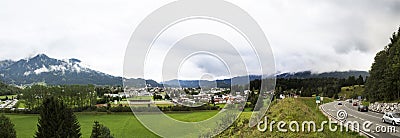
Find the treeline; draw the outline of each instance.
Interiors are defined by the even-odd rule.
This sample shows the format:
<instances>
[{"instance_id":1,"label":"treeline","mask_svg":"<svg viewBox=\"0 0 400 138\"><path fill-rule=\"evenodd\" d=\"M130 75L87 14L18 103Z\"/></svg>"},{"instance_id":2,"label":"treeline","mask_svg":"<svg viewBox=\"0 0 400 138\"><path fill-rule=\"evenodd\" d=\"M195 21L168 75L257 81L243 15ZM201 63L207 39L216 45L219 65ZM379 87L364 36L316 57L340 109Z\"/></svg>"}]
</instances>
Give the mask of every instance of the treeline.
<instances>
[{"instance_id":1,"label":"treeline","mask_svg":"<svg viewBox=\"0 0 400 138\"><path fill-rule=\"evenodd\" d=\"M98 86L94 88L96 89L95 90L97 94L97 95L102 96L105 94L117 94L121 92L124 92L123 87L119 86Z\"/></svg>"},{"instance_id":2,"label":"treeline","mask_svg":"<svg viewBox=\"0 0 400 138\"><path fill-rule=\"evenodd\" d=\"M365 83L364 78L360 75L356 78L355 76L351 76L346 79L332 78L310 78L304 79L288 78L290 79L280 78L276 79L276 87L275 93L277 97L281 94L294 94L299 95L305 97L310 97L313 95L322 95L322 96L338 98L337 95L341 90L341 87L357 85L364 85ZM250 89L253 91L258 91L261 86L261 80L255 80L250 82ZM251 93L249 99L250 102L257 98L255 94Z\"/></svg>"},{"instance_id":3,"label":"treeline","mask_svg":"<svg viewBox=\"0 0 400 138\"><path fill-rule=\"evenodd\" d=\"M43 100L49 97L54 97L60 99L70 108L87 109L85 108L91 107L96 105L97 96L94 85L71 85L53 86L33 85L22 90L22 94L19 98L25 101L25 104L28 109L33 110L41 105Z\"/></svg>"},{"instance_id":4,"label":"treeline","mask_svg":"<svg viewBox=\"0 0 400 138\"><path fill-rule=\"evenodd\" d=\"M398 31L394 33L390 39L390 43L381 51L377 53L374 59L374 64L373 62L370 72L369 70L370 76L367 80L366 87L365 95L371 102L378 101L392 101L400 99L400 39L399 35L400 31L400 27Z\"/></svg>"},{"instance_id":5,"label":"treeline","mask_svg":"<svg viewBox=\"0 0 400 138\"><path fill-rule=\"evenodd\" d=\"M338 79L334 78L311 78L309 79L277 79L276 91L277 95L284 94L295 94L299 95L303 97L310 97L315 94L317 95L321 95L329 97L334 97L334 95L340 92L341 86Z\"/></svg>"},{"instance_id":6,"label":"treeline","mask_svg":"<svg viewBox=\"0 0 400 138\"><path fill-rule=\"evenodd\" d=\"M0 96L7 95L13 95L18 94L21 90L20 88L5 84L6 83L0 82Z\"/></svg>"},{"instance_id":7,"label":"treeline","mask_svg":"<svg viewBox=\"0 0 400 138\"><path fill-rule=\"evenodd\" d=\"M364 85L365 82L363 77L361 75L357 77L357 80L355 76L350 76L350 77L346 79L330 78L320 78L298 79L277 79L276 88L276 93L277 95L284 94L290 94L288 93L299 95L303 97L310 97L313 95L318 95L327 97L340 98L336 95L341 91L341 87L357 85Z\"/></svg>"}]
</instances>

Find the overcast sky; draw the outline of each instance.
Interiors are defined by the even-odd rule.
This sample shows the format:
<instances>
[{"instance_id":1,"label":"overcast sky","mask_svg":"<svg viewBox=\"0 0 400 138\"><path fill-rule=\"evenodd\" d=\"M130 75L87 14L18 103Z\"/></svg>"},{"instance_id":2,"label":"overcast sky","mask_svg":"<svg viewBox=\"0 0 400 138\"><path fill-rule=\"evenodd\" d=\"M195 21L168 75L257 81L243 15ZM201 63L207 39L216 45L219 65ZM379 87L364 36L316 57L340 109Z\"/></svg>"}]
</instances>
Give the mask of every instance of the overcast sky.
<instances>
[{"instance_id":1,"label":"overcast sky","mask_svg":"<svg viewBox=\"0 0 400 138\"><path fill-rule=\"evenodd\" d=\"M376 53L388 44L390 35L400 26L400 0L392 0L303 0L234 0L230 1L246 11L259 23L266 35L274 54L276 63L276 70L282 72L290 72L310 70L314 72L357 70L369 70ZM131 35L137 25L148 15L153 11L172 1L166 0L67 0L62 1L46 0L0 0L0 60L9 59L16 60L43 53L51 57L60 59L77 58L94 69L117 76L122 76L125 50ZM183 65L201 72L213 67L204 66L204 61L194 62ZM206 28L211 26L196 26L196 28Z\"/></svg>"}]
</instances>

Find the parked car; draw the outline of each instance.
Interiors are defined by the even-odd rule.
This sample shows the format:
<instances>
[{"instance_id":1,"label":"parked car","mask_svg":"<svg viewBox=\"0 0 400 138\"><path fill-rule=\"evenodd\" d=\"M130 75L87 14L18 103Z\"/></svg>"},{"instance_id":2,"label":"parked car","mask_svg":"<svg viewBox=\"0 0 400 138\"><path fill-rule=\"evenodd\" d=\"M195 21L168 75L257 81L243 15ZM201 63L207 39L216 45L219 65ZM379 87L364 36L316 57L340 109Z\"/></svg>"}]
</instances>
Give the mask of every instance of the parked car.
<instances>
[{"instance_id":1,"label":"parked car","mask_svg":"<svg viewBox=\"0 0 400 138\"><path fill-rule=\"evenodd\" d=\"M353 106L358 106L358 103L357 102L353 102Z\"/></svg>"},{"instance_id":2,"label":"parked car","mask_svg":"<svg viewBox=\"0 0 400 138\"><path fill-rule=\"evenodd\" d=\"M382 118L382 122L387 123L391 123L392 125L396 125L400 124L400 113L388 112L387 113L386 112Z\"/></svg>"},{"instance_id":3,"label":"parked car","mask_svg":"<svg viewBox=\"0 0 400 138\"><path fill-rule=\"evenodd\" d=\"M358 111L363 112L368 112L368 106L363 105L359 105L358 107Z\"/></svg>"},{"instance_id":4,"label":"parked car","mask_svg":"<svg viewBox=\"0 0 400 138\"><path fill-rule=\"evenodd\" d=\"M338 102L338 105L343 105L342 102Z\"/></svg>"}]
</instances>

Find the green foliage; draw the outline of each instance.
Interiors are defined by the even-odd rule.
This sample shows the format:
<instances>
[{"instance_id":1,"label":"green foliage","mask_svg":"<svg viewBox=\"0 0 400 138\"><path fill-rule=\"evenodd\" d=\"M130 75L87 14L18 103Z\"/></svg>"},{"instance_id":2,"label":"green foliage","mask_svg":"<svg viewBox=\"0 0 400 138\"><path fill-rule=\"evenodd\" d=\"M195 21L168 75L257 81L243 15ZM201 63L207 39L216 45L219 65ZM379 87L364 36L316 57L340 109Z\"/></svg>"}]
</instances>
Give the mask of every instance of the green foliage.
<instances>
[{"instance_id":1,"label":"green foliage","mask_svg":"<svg viewBox=\"0 0 400 138\"><path fill-rule=\"evenodd\" d=\"M78 108L82 109L88 107L95 106L95 105L97 101L97 95L94 89L94 85L74 85L52 86L34 85L29 87L28 87L23 90L23 94L22 99L25 100L26 107L32 110L39 107L44 99L48 98L49 97L55 97L61 99L68 107L73 108Z\"/></svg>"},{"instance_id":2,"label":"green foliage","mask_svg":"<svg viewBox=\"0 0 400 138\"><path fill-rule=\"evenodd\" d=\"M106 94L106 93L117 94L120 92L124 92L123 88L120 86L97 86L95 89L96 93L100 96Z\"/></svg>"},{"instance_id":3,"label":"green foliage","mask_svg":"<svg viewBox=\"0 0 400 138\"><path fill-rule=\"evenodd\" d=\"M400 34L400 27L398 32L393 33L392 37L389 44L381 51L376 54L374 63L373 63L369 72L371 77L368 77L366 84L366 89L365 94L369 100L373 102L376 101L392 101L400 99L400 40L399 32Z\"/></svg>"},{"instance_id":4,"label":"green foliage","mask_svg":"<svg viewBox=\"0 0 400 138\"><path fill-rule=\"evenodd\" d=\"M329 78L311 78L307 79L277 79L276 89L276 93L277 95L284 94L291 94L289 93L299 94L303 97L310 97L313 95L322 95L328 97L332 97L336 94L340 92L340 90L341 86L345 84L343 83L345 79Z\"/></svg>"},{"instance_id":5,"label":"green foliage","mask_svg":"<svg viewBox=\"0 0 400 138\"><path fill-rule=\"evenodd\" d=\"M357 80L355 76L350 76L346 79L334 78L309 78L303 79L299 78L299 79L294 78L286 79L282 78L278 78L276 81L276 95L285 94L295 94L299 95L303 97L311 97L314 95L321 95L325 97L330 97L332 98L336 96L341 92L341 88L345 86L361 85L365 84L364 79L360 74Z\"/></svg>"},{"instance_id":6,"label":"green foliage","mask_svg":"<svg viewBox=\"0 0 400 138\"><path fill-rule=\"evenodd\" d=\"M64 104L64 102L57 99L53 97L50 97L45 99L39 109L40 109L40 119L39 117L37 128L38 126L38 132L37 130L35 138L51 138L49 137L58 138L77 138L81 137L80 128L79 122L78 122L76 117L71 109L68 108L66 104Z\"/></svg>"},{"instance_id":7,"label":"green foliage","mask_svg":"<svg viewBox=\"0 0 400 138\"><path fill-rule=\"evenodd\" d=\"M92 133L90 138L113 138L113 136L111 134L110 129L105 126L101 124L98 123L100 122L95 121L93 125Z\"/></svg>"},{"instance_id":8,"label":"green foliage","mask_svg":"<svg viewBox=\"0 0 400 138\"><path fill-rule=\"evenodd\" d=\"M160 95L158 95L154 93L153 96L153 100L162 100L164 98Z\"/></svg>"},{"instance_id":9,"label":"green foliage","mask_svg":"<svg viewBox=\"0 0 400 138\"><path fill-rule=\"evenodd\" d=\"M337 95L339 94L335 94L334 99L338 99L341 98Z\"/></svg>"},{"instance_id":10,"label":"green foliage","mask_svg":"<svg viewBox=\"0 0 400 138\"><path fill-rule=\"evenodd\" d=\"M364 79L361 75L360 75L356 81L356 84L359 85L364 85L365 84Z\"/></svg>"},{"instance_id":11,"label":"green foliage","mask_svg":"<svg viewBox=\"0 0 400 138\"><path fill-rule=\"evenodd\" d=\"M5 84L6 83L0 82L0 96L7 95L14 95L21 92L21 89L20 88ZM9 98L11 98L10 96Z\"/></svg>"},{"instance_id":12,"label":"green foliage","mask_svg":"<svg viewBox=\"0 0 400 138\"><path fill-rule=\"evenodd\" d=\"M164 99L169 100L171 99L169 95L167 93L164 98Z\"/></svg>"},{"instance_id":13,"label":"green foliage","mask_svg":"<svg viewBox=\"0 0 400 138\"><path fill-rule=\"evenodd\" d=\"M3 138L16 138L16 132L14 128L14 124L10 121L10 119L2 114L0 117L0 136Z\"/></svg>"}]
</instances>

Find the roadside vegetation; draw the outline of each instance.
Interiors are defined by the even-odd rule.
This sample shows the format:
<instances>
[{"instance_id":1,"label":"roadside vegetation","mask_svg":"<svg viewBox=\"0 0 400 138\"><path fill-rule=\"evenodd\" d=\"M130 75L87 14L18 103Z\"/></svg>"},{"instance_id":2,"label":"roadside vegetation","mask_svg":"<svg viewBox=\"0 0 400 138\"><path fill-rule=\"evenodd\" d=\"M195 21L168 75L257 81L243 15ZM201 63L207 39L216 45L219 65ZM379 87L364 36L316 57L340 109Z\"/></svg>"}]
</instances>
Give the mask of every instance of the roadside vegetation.
<instances>
[{"instance_id":1,"label":"roadside vegetation","mask_svg":"<svg viewBox=\"0 0 400 138\"><path fill-rule=\"evenodd\" d=\"M285 121L287 124L291 121L297 121L301 122L306 121L314 121L318 124L321 124L322 121L328 121L328 118L321 113L318 108L315 102L315 97L313 98L284 98L286 99L276 101L270 108L267 114L269 122L274 121ZM300 128L300 132L277 132L277 126L275 123L273 126L273 131L269 131L269 125L266 132L260 132L256 127L250 128L246 119L240 117L239 121L234 122L234 127L225 131L217 137L312 137L316 138L325 137L362 137L358 133L354 132L339 132L341 131L333 132L329 131L329 126L327 125L324 126L324 132L302 132ZM324 98L324 102L330 102L334 100L328 98ZM317 130L321 126L317 125ZM288 125L286 124L286 129L288 129Z\"/></svg>"}]
</instances>

